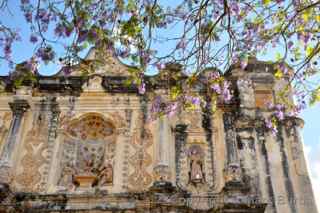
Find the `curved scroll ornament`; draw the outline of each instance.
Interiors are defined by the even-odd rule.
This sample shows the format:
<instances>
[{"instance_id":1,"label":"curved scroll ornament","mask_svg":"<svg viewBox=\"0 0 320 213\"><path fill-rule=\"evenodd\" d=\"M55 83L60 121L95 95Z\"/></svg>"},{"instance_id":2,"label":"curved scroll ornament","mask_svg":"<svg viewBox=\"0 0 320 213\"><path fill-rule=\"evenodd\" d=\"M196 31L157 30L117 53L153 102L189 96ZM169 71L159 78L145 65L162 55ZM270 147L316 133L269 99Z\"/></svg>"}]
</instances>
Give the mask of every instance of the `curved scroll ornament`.
<instances>
[{"instance_id":1,"label":"curved scroll ornament","mask_svg":"<svg viewBox=\"0 0 320 213\"><path fill-rule=\"evenodd\" d=\"M27 134L24 144L24 149L28 152L21 158L21 163L23 170L16 178L17 183L21 186L23 190L31 192L36 191L42 191L44 190L43 186L39 185L42 177L40 170L42 165L45 164L45 158L43 155L47 148L48 130L48 121L45 117L44 119L40 117L34 124L32 128Z\"/></svg>"},{"instance_id":2,"label":"curved scroll ornament","mask_svg":"<svg viewBox=\"0 0 320 213\"><path fill-rule=\"evenodd\" d=\"M114 126L112 122L107 120L97 113L89 113L77 119L64 123L64 131L65 139L63 144L62 163L62 169L60 178L57 184L61 187L68 190L74 190L78 186L87 188L91 188L93 186L105 186L112 185L113 181L113 168L114 162L113 162L115 151L115 145L117 134Z\"/></svg>"},{"instance_id":3,"label":"curved scroll ornament","mask_svg":"<svg viewBox=\"0 0 320 213\"><path fill-rule=\"evenodd\" d=\"M135 151L134 155L132 155L130 159L131 159L130 163L134 168L134 169L133 173L129 175L129 189L133 191L140 191L144 189L151 184L152 180L152 175L147 172L146 168L152 164L152 159L151 155L147 152L148 148L152 146L153 142L153 138L151 133L149 129L145 129L144 133L144 137L143 138L140 131L135 131L132 138L132 143L131 143Z\"/></svg>"}]
</instances>

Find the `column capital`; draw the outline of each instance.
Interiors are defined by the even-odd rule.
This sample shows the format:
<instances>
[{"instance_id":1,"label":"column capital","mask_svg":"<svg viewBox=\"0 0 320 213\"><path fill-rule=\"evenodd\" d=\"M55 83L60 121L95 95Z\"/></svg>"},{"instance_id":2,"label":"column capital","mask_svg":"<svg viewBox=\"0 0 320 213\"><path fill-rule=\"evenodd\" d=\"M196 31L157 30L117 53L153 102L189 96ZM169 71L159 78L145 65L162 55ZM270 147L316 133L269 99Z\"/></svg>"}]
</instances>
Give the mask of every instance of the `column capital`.
<instances>
[{"instance_id":1,"label":"column capital","mask_svg":"<svg viewBox=\"0 0 320 213\"><path fill-rule=\"evenodd\" d=\"M14 100L15 101L9 103L9 105L13 113L13 115L17 115L20 114L20 115L27 111L30 107L30 105L29 105L27 100L21 99L18 99Z\"/></svg>"},{"instance_id":2,"label":"column capital","mask_svg":"<svg viewBox=\"0 0 320 213\"><path fill-rule=\"evenodd\" d=\"M181 133L185 133L187 129L188 125L186 124L177 124L175 128L174 129L175 132Z\"/></svg>"}]
</instances>

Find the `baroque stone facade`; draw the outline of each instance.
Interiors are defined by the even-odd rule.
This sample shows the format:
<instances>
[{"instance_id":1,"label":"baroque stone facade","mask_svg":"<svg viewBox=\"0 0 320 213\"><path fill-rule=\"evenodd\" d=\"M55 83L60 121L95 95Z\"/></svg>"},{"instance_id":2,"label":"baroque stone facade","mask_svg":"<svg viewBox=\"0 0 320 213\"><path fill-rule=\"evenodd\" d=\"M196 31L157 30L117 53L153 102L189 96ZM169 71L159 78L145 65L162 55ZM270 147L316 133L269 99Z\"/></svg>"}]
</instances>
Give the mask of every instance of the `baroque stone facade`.
<instances>
[{"instance_id":1,"label":"baroque stone facade","mask_svg":"<svg viewBox=\"0 0 320 213\"><path fill-rule=\"evenodd\" d=\"M284 86L286 82L274 79L272 65L254 60L249 61L246 71L235 66L224 75L232 84L235 91L235 96L230 104L218 104L215 114L206 109L198 109L192 112L180 112L171 117L165 116L150 120L150 94L139 95L136 85L127 86L125 82L129 75L129 68L110 55L106 58L105 66L99 67L96 73L83 77L76 69L71 76L65 77L59 73L53 76L38 76L35 85L27 84L18 89L7 83L6 77L1 77L6 92L0 95L0 212L106 212L110 213L163 212L179 213L204 212L317 213L311 185L306 166L299 134L303 121L296 117L288 117L280 124L277 135L273 135L264 127L263 119L271 113L266 106L266 102L276 102L275 91ZM161 81L153 81L163 95ZM158 76L146 77L147 86ZM88 56L88 60L96 57L93 49Z\"/></svg>"}]
</instances>

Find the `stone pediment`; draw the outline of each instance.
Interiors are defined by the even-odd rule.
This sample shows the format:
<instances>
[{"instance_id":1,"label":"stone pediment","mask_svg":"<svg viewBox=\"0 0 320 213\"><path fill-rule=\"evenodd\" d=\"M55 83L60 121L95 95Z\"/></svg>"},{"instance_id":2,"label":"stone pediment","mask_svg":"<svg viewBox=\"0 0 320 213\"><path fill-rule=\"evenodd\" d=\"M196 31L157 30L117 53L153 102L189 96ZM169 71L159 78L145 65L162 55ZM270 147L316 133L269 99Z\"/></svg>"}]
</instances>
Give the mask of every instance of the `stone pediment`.
<instances>
[{"instance_id":1,"label":"stone pediment","mask_svg":"<svg viewBox=\"0 0 320 213\"><path fill-rule=\"evenodd\" d=\"M84 76L98 74L101 76L122 76L120 77L130 76L130 71L137 70L137 67L127 65L120 61L120 60L115 54L113 50L102 51L97 48L91 48L88 53L86 57L78 64L71 66L71 71L69 76ZM59 76L64 76L63 68L56 74Z\"/></svg>"}]
</instances>

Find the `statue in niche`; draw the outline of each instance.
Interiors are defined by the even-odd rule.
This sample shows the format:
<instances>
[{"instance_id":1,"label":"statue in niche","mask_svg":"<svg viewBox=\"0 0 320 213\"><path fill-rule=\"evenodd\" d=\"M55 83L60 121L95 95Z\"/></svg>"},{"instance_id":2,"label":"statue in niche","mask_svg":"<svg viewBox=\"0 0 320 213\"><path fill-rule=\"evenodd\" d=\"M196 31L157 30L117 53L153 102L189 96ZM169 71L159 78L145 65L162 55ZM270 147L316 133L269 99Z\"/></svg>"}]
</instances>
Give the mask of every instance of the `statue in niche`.
<instances>
[{"instance_id":1,"label":"statue in niche","mask_svg":"<svg viewBox=\"0 0 320 213\"><path fill-rule=\"evenodd\" d=\"M68 190L72 191L74 190L76 186L74 181L74 177L75 171L71 166L67 165L63 168L62 173L62 175L58 183L58 185L63 186Z\"/></svg>"},{"instance_id":2,"label":"statue in niche","mask_svg":"<svg viewBox=\"0 0 320 213\"><path fill-rule=\"evenodd\" d=\"M189 178L190 182L195 184L200 183L204 183L205 179L205 175L203 171L204 167L203 160L203 153L202 149L198 146L192 146L189 150L189 166L190 164Z\"/></svg>"},{"instance_id":3,"label":"statue in niche","mask_svg":"<svg viewBox=\"0 0 320 213\"><path fill-rule=\"evenodd\" d=\"M98 185L100 186L104 186L109 185L113 183L113 168L111 164L109 163L104 164L106 165L102 165L98 171L97 176Z\"/></svg>"}]
</instances>

